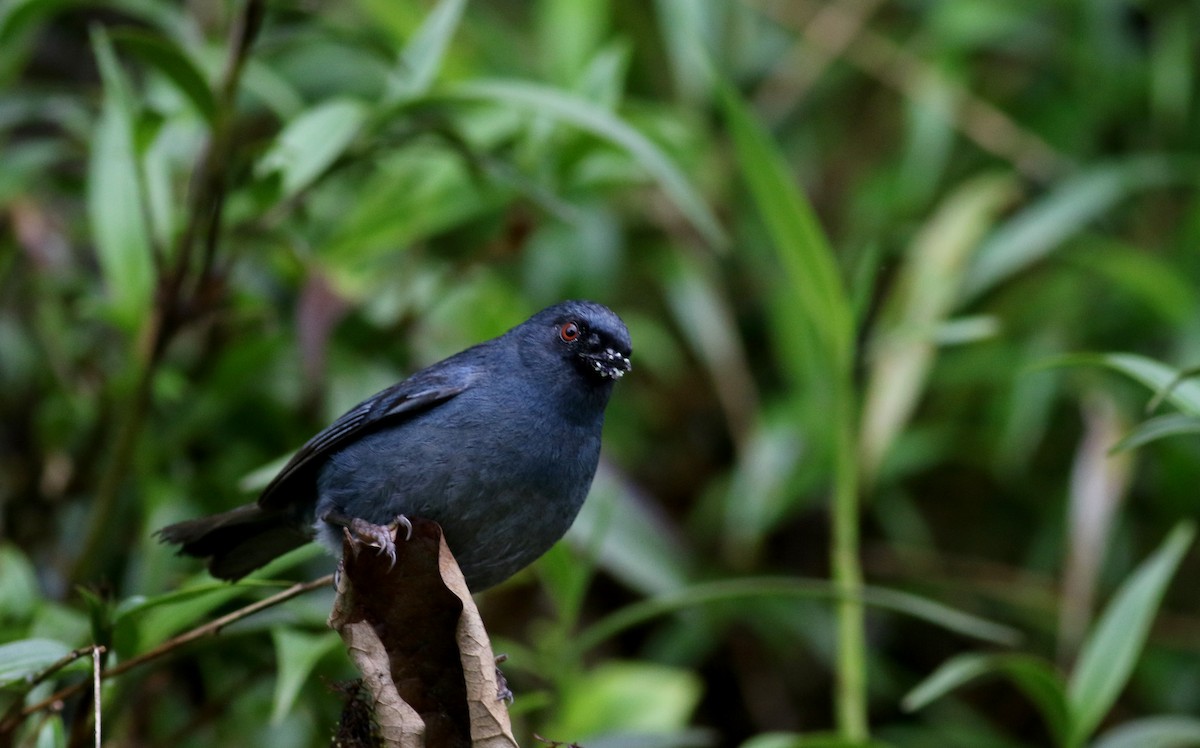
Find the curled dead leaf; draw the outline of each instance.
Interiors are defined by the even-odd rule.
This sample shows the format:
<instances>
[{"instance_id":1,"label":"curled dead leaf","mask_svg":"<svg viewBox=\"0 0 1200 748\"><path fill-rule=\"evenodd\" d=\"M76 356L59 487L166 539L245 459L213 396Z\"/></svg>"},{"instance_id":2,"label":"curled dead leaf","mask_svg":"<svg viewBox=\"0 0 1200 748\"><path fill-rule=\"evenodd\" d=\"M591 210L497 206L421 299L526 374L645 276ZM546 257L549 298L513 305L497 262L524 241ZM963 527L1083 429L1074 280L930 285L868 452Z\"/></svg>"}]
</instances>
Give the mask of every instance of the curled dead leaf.
<instances>
[{"instance_id":1,"label":"curled dead leaf","mask_svg":"<svg viewBox=\"0 0 1200 748\"><path fill-rule=\"evenodd\" d=\"M499 686L490 642L466 584L435 522L414 519L412 538L396 542L396 562L393 568L388 557L349 538L344 541L341 572L329 625L339 632L370 693L380 736L387 748L454 747L516 748L505 703L498 698Z\"/></svg>"}]
</instances>

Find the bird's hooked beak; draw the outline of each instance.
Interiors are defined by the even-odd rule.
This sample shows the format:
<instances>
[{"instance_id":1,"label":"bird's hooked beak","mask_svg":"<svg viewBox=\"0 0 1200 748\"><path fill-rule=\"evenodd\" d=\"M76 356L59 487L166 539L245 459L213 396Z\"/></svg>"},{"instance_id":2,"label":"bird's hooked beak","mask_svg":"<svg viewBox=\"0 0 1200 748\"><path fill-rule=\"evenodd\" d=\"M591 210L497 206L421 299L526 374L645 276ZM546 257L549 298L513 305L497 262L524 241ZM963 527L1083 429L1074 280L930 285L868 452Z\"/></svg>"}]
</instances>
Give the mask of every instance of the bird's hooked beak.
<instances>
[{"instance_id":1,"label":"bird's hooked beak","mask_svg":"<svg viewBox=\"0 0 1200 748\"><path fill-rule=\"evenodd\" d=\"M581 355L600 377L616 380L624 376L627 372L631 371L632 367L629 357L611 348L607 348L602 351L594 353L585 353Z\"/></svg>"}]
</instances>

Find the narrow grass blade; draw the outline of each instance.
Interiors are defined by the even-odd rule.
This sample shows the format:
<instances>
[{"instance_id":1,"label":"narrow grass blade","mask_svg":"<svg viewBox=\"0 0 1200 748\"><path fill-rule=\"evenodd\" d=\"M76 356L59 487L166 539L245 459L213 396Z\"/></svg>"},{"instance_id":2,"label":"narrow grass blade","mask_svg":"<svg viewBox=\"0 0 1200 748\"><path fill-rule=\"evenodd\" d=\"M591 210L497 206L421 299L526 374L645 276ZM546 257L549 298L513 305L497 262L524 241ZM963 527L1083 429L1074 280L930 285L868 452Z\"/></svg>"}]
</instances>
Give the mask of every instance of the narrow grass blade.
<instances>
[{"instance_id":1,"label":"narrow grass blade","mask_svg":"<svg viewBox=\"0 0 1200 748\"><path fill-rule=\"evenodd\" d=\"M699 675L688 669L656 663L609 660L578 675L565 679L561 688L553 721L543 727L550 735L577 735L587 743L602 743L599 737L611 731L614 724L620 724L623 731L667 736L686 727L703 694L704 684Z\"/></svg>"},{"instance_id":2,"label":"narrow grass blade","mask_svg":"<svg viewBox=\"0 0 1200 748\"><path fill-rule=\"evenodd\" d=\"M799 578L749 577L698 584L629 605L591 625L576 638L576 645L581 652L597 646L618 633L657 617L708 604L756 598L786 598L833 601L843 598L835 584L827 580ZM944 629L980 640L1009 645L1019 641L1021 635L1013 629L911 594L885 588L865 587L860 598L866 604L919 619Z\"/></svg>"},{"instance_id":3,"label":"narrow grass blade","mask_svg":"<svg viewBox=\"0 0 1200 748\"><path fill-rule=\"evenodd\" d=\"M288 123L256 166L256 173L261 176L276 172L280 175L281 185L280 200L289 199L316 180L348 147L367 117L367 107L360 102L348 99L333 99L322 103L302 113Z\"/></svg>"},{"instance_id":4,"label":"narrow grass blade","mask_svg":"<svg viewBox=\"0 0 1200 748\"><path fill-rule=\"evenodd\" d=\"M1043 363L1043 367L1088 366L1100 366L1114 370L1146 386L1155 392L1155 400L1166 399L1186 414L1200 417L1200 381L1182 376L1180 371L1163 363L1135 354L1109 353L1105 354L1075 354L1051 359Z\"/></svg>"},{"instance_id":5,"label":"narrow grass blade","mask_svg":"<svg viewBox=\"0 0 1200 748\"><path fill-rule=\"evenodd\" d=\"M1111 448L1111 452L1120 452L1135 449L1162 438L1186 434L1200 434L1200 416L1185 414L1175 413L1149 419L1139 424L1127 435Z\"/></svg>"},{"instance_id":6,"label":"narrow grass blade","mask_svg":"<svg viewBox=\"0 0 1200 748\"><path fill-rule=\"evenodd\" d=\"M908 711L914 711L971 682L984 677L1003 676L1012 681L1038 708L1051 732L1061 740L1067 733L1070 723L1065 681L1051 664L1034 656L1018 654L965 654L947 661L910 691L903 699L903 707Z\"/></svg>"},{"instance_id":7,"label":"narrow grass blade","mask_svg":"<svg viewBox=\"0 0 1200 748\"><path fill-rule=\"evenodd\" d=\"M217 106L210 85L195 63L185 55L181 46L169 42L158 35L149 32L127 28L112 31L112 39L118 46L132 53L164 75L187 100L197 112L211 125L215 119Z\"/></svg>"},{"instance_id":8,"label":"narrow grass blade","mask_svg":"<svg viewBox=\"0 0 1200 748\"><path fill-rule=\"evenodd\" d=\"M893 744L875 740L849 740L834 734L826 733L808 733L804 734L788 733L761 733L742 743L739 748L892 748Z\"/></svg>"},{"instance_id":9,"label":"narrow grass blade","mask_svg":"<svg viewBox=\"0 0 1200 748\"><path fill-rule=\"evenodd\" d=\"M799 351L809 344L804 337L819 341L816 359L809 364L817 375L807 385L822 387L808 395L827 409L827 447L832 459L831 563L833 580L841 594L837 604L837 693L835 701L839 734L846 739L863 740L868 736L866 646L861 596L863 587L858 540L859 507L856 444L856 406L852 377L855 338L853 309L832 250L808 201L797 187L778 148L733 87L723 81L718 85L722 108L732 136L740 172L750 191L784 271L781 287L795 296L801 313L798 319L781 320L797 338L787 347Z\"/></svg>"},{"instance_id":10,"label":"narrow grass blade","mask_svg":"<svg viewBox=\"0 0 1200 748\"><path fill-rule=\"evenodd\" d=\"M1016 191L1011 175L1004 174L973 179L952 192L917 237L905 257L893 292L888 296L872 345L868 383L864 400L860 438L860 464L865 483L872 483L889 449L909 419L924 390L926 379L936 354L935 336L952 313L969 259L1002 207L1010 202Z\"/></svg>"},{"instance_id":11,"label":"narrow grass blade","mask_svg":"<svg viewBox=\"0 0 1200 748\"><path fill-rule=\"evenodd\" d=\"M542 68L556 83L569 84L576 79L604 43L610 32L612 4L609 0L541 0L531 4L535 7L536 41Z\"/></svg>"},{"instance_id":12,"label":"narrow grass blade","mask_svg":"<svg viewBox=\"0 0 1200 748\"><path fill-rule=\"evenodd\" d=\"M964 294L966 298L975 297L1055 251L1070 237L1081 231L1120 201L1137 191L1195 178L1196 166L1194 161L1155 155L1143 155L1096 167L1068 179L1045 196L1016 215L990 238L980 250L966 280Z\"/></svg>"},{"instance_id":13,"label":"narrow grass blade","mask_svg":"<svg viewBox=\"0 0 1200 748\"><path fill-rule=\"evenodd\" d=\"M136 330L148 316L155 279L150 234L145 218L143 188L138 175L139 165L134 143L134 98L130 85L118 63L109 38L103 30L95 30L92 36L92 43L104 86L104 99L91 145L87 182L87 209L100 267L109 296L113 316L120 325L130 331Z\"/></svg>"},{"instance_id":14,"label":"narrow grass blade","mask_svg":"<svg viewBox=\"0 0 1200 748\"><path fill-rule=\"evenodd\" d=\"M1073 718L1073 723L1068 746L1080 746L1105 716L1126 684L1142 651L1166 588L1195 535L1195 526L1186 522L1178 525L1155 553L1138 567L1119 589L1081 649L1080 656L1069 682L1068 696Z\"/></svg>"},{"instance_id":15,"label":"narrow grass blade","mask_svg":"<svg viewBox=\"0 0 1200 748\"><path fill-rule=\"evenodd\" d=\"M384 98L386 105L418 98L428 92L441 68L450 40L456 32L467 0L442 0L430 13L402 52Z\"/></svg>"},{"instance_id":16,"label":"narrow grass blade","mask_svg":"<svg viewBox=\"0 0 1200 748\"><path fill-rule=\"evenodd\" d=\"M841 376L843 367L848 367L853 339L853 320L850 302L831 249L809 202L797 187L782 155L737 93L727 85L721 87L722 108L732 134L741 173L752 193L760 215L768 230L782 264L787 283L794 291L806 312L806 320L796 320L821 337L830 359L827 363Z\"/></svg>"},{"instance_id":17,"label":"narrow grass blade","mask_svg":"<svg viewBox=\"0 0 1200 748\"><path fill-rule=\"evenodd\" d=\"M1090 748L1192 748L1200 746L1200 719L1186 716L1159 716L1133 720L1110 730L1092 744Z\"/></svg>"},{"instance_id":18,"label":"narrow grass blade","mask_svg":"<svg viewBox=\"0 0 1200 748\"><path fill-rule=\"evenodd\" d=\"M655 5L659 19L659 28L669 60L673 79L678 92L688 101L700 101L710 94L713 73L707 59L708 50L719 49L721 32L727 28L734 9L731 4L706 0L656 0Z\"/></svg>"},{"instance_id":19,"label":"narrow grass blade","mask_svg":"<svg viewBox=\"0 0 1200 748\"><path fill-rule=\"evenodd\" d=\"M683 335L705 367L716 388L717 397L725 414L731 436L739 446L743 444L758 411L757 392L743 340L738 333L732 304L727 298L724 284L719 280L720 274L711 263L681 253L663 264L668 268L662 275L666 300L678 323Z\"/></svg>"},{"instance_id":20,"label":"narrow grass blade","mask_svg":"<svg viewBox=\"0 0 1200 748\"><path fill-rule=\"evenodd\" d=\"M279 725L291 710L302 687L308 680L313 669L325 655L340 647L342 641L331 631L312 634L285 628L275 628L271 631L275 647L277 667L277 674L270 724Z\"/></svg>"}]
</instances>

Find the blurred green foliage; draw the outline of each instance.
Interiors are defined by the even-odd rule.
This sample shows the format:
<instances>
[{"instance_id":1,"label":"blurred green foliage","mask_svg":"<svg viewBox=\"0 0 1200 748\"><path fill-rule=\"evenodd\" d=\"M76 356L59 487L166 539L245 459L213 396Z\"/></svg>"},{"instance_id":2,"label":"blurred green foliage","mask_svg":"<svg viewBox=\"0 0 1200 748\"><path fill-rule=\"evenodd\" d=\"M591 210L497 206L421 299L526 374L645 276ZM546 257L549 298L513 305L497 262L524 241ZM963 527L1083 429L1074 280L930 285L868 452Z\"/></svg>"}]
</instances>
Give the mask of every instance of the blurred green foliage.
<instances>
[{"instance_id":1,"label":"blurred green foliage","mask_svg":"<svg viewBox=\"0 0 1200 748\"><path fill-rule=\"evenodd\" d=\"M89 703L17 721L11 715L90 673L89 652L29 689L28 680L74 649L100 643L114 665L271 591L279 579L315 579L331 560L305 548L239 585L217 584L152 539L155 527L245 502L304 439L359 399L564 297L590 297L616 308L632 329L635 365L609 409L603 466L573 534L531 569L480 599L514 691L518 733L597 746L670 745L833 746L1200 745L1200 597L1183 580L1200 571L1191 541L1200 477L1200 264L1198 6L1190 3L662 0L260 2L256 0L7 0L0 14L0 733L42 746L90 741ZM326 621L329 593L300 596L104 685L104 734L111 745L322 745L329 741L341 704L327 684L354 675Z\"/></svg>"}]
</instances>

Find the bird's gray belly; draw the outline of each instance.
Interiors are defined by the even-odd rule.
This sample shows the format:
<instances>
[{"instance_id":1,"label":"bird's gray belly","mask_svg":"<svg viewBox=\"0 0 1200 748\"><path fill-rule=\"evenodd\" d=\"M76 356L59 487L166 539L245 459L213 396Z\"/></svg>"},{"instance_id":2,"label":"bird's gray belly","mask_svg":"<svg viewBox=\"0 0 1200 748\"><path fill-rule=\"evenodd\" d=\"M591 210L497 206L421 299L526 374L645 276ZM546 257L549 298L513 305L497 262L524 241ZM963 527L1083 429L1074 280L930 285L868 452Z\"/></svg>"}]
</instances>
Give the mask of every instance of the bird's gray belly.
<instances>
[{"instance_id":1,"label":"bird's gray belly","mask_svg":"<svg viewBox=\"0 0 1200 748\"><path fill-rule=\"evenodd\" d=\"M331 509L377 524L388 524L399 514L438 521L470 588L477 591L499 582L537 559L567 532L588 492L599 454L599 429L584 429L549 440L518 440L459 424L432 436L428 428L384 430L366 436L330 458L319 473L317 517ZM341 551L341 530L317 520L317 538L337 553ZM426 436L418 444L409 434L417 432Z\"/></svg>"}]
</instances>

